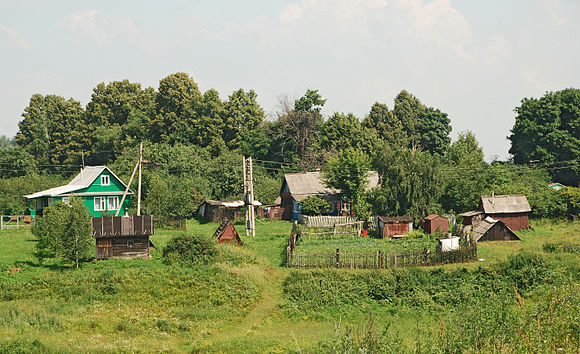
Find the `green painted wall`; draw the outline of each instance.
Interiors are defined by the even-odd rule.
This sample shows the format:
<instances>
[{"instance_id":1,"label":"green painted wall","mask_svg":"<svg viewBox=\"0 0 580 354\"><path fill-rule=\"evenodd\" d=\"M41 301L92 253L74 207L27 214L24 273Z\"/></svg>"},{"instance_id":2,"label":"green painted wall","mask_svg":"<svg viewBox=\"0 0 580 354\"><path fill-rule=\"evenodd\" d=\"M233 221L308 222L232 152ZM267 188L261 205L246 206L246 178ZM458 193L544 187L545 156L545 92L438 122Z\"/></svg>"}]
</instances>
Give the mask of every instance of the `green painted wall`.
<instances>
[{"instance_id":1,"label":"green painted wall","mask_svg":"<svg viewBox=\"0 0 580 354\"><path fill-rule=\"evenodd\" d=\"M88 193L111 192L124 192L125 188L122 183L111 174L108 170L104 170L94 181L89 187L78 190L72 193ZM87 208L92 216L99 217L108 212L111 216L115 214L117 210L107 211L95 211L94 203L94 199L100 196L79 196L83 201L84 204ZM37 200L42 200L46 206L48 204L48 197L42 197L30 200L30 205L31 215L36 215L36 204ZM126 211L130 208L131 203L130 202L131 195L127 195L122 205L120 205L120 211L119 215L124 215ZM110 185L101 185L101 175L109 175ZM58 202L62 201L62 197L54 197L54 205ZM123 195L118 195L118 202L120 203ZM107 194L102 196L108 198Z\"/></svg>"}]
</instances>

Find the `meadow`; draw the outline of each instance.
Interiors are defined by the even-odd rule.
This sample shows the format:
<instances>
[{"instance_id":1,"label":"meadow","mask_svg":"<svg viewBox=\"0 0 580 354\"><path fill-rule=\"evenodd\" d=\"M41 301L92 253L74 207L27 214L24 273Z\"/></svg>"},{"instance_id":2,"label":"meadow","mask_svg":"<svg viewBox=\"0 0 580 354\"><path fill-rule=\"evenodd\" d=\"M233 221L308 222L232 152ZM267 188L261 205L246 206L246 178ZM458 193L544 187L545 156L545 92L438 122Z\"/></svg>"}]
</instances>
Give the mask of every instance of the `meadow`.
<instances>
[{"instance_id":1,"label":"meadow","mask_svg":"<svg viewBox=\"0 0 580 354\"><path fill-rule=\"evenodd\" d=\"M63 261L49 261L40 265L33 255L35 241L29 230L0 231L0 352L148 352L153 351L196 352L354 352L360 349L370 352L508 352L540 352L553 351L577 353L580 333L580 251L580 223L540 220L532 221L535 231L518 232L522 242L486 242L478 246L480 261L434 267L376 270L346 270L330 269L298 270L285 268L285 252L292 225L286 222L258 220L256 238L246 237L242 225L235 225L244 243L242 247L219 245L216 261L206 265L186 266L166 265L160 252L171 238L183 232L158 229L153 237L152 259L85 261L78 270ZM186 233L212 235L218 224L189 220ZM313 241L313 247L325 247ZM363 242L384 242L370 239Z\"/></svg>"}]
</instances>

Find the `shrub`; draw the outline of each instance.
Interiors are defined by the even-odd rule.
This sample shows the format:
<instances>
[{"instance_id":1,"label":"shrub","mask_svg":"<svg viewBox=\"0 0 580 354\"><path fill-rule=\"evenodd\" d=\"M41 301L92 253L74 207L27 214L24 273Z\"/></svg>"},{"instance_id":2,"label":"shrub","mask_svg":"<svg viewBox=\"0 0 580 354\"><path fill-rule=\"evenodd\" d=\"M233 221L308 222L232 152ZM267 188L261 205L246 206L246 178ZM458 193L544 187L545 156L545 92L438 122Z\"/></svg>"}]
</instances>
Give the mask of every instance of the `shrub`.
<instances>
[{"instance_id":1,"label":"shrub","mask_svg":"<svg viewBox=\"0 0 580 354\"><path fill-rule=\"evenodd\" d=\"M551 283L550 278L551 274L550 269L545 259L541 254L531 253L523 253L509 256L507 260L498 265L501 273L513 282L513 284L521 293L526 292L531 290L538 285L545 283Z\"/></svg>"},{"instance_id":2,"label":"shrub","mask_svg":"<svg viewBox=\"0 0 580 354\"><path fill-rule=\"evenodd\" d=\"M214 240L206 236L194 235L189 235L184 233L171 239L163 250L163 257L166 264L188 264L192 265L205 264L212 262L217 252L216 244Z\"/></svg>"},{"instance_id":3,"label":"shrub","mask_svg":"<svg viewBox=\"0 0 580 354\"><path fill-rule=\"evenodd\" d=\"M329 202L318 196L309 196L300 203L302 208L302 213L306 215L321 215L329 210L330 206Z\"/></svg>"}]
</instances>

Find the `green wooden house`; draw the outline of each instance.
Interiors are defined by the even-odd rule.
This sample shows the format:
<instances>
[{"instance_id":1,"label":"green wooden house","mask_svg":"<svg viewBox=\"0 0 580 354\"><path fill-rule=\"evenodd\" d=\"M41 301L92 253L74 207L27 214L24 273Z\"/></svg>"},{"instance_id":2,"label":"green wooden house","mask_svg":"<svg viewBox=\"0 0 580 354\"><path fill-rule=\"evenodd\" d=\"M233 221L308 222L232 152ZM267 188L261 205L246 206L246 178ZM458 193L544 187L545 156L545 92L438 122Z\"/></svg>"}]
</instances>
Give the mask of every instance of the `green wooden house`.
<instances>
[{"instance_id":1,"label":"green wooden house","mask_svg":"<svg viewBox=\"0 0 580 354\"><path fill-rule=\"evenodd\" d=\"M126 188L126 186L107 166L87 166L82 169L80 173L75 177L66 185L49 189L25 196L29 201L30 215L42 215L42 210L47 206L55 204L60 201L67 203L70 197L76 197L81 198L93 217L102 217L104 213L115 214L119 208L121 209L119 215L124 215L130 206L130 196L134 193L129 189L123 205L119 205Z\"/></svg>"}]
</instances>

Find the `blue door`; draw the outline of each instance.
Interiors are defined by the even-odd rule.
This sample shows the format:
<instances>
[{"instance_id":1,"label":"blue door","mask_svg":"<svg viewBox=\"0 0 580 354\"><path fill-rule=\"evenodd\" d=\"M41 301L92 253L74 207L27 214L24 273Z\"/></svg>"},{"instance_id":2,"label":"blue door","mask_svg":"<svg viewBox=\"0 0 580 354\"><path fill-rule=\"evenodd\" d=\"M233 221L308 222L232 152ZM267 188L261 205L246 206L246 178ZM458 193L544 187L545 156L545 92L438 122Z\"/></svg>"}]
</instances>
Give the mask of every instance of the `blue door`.
<instances>
[{"instance_id":1,"label":"blue door","mask_svg":"<svg viewBox=\"0 0 580 354\"><path fill-rule=\"evenodd\" d=\"M301 211L301 206L294 198L293 201L293 213L292 220L298 220L298 217Z\"/></svg>"}]
</instances>

